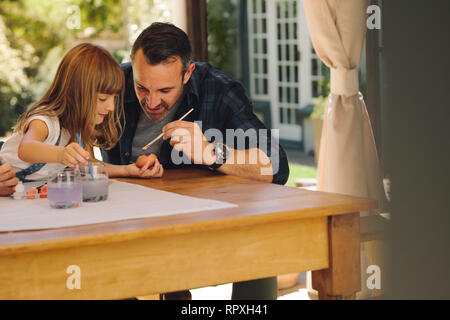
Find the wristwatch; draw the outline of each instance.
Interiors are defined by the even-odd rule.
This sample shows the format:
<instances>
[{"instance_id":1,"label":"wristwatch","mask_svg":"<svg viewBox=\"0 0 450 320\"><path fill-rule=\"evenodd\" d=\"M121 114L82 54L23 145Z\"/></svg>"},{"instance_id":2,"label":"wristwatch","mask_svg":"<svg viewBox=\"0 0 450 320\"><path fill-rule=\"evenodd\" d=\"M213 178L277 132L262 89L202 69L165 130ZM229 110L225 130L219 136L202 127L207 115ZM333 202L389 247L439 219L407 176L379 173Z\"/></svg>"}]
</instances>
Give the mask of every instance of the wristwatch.
<instances>
[{"instance_id":1,"label":"wristwatch","mask_svg":"<svg viewBox=\"0 0 450 320\"><path fill-rule=\"evenodd\" d=\"M220 142L216 143L213 143L214 147L214 152L216 157L216 161L212 164L208 166L209 169L213 171L217 170L220 167L225 163L229 156L230 152L230 151L227 145Z\"/></svg>"}]
</instances>

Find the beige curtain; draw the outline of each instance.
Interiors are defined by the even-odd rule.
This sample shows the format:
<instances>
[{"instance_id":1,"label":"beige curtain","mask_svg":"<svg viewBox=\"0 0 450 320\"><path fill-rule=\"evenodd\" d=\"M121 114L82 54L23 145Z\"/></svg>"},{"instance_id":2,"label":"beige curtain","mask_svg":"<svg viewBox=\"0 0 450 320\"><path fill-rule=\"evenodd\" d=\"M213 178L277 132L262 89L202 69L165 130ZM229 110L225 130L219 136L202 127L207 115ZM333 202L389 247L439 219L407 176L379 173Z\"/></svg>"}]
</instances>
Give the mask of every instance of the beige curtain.
<instances>
[{"instance_id":1,"label":"beige curtain","mask_svg":"<svg viewBox=\"0 0 450 320\"><path fill-rule=\"evenodd\" d=\"M339 193L375 199L383 202L384 193L375 144L368 114L362 95L359 91L358 82L358 72L366 30L366 11L370 0L303 0L304 6L312 40L315 50L320 58L330 69L330 82L331 92L328 99L327 108L324 118L318 168L318 189L323 191Z\"/></svg>"}]
</instances>

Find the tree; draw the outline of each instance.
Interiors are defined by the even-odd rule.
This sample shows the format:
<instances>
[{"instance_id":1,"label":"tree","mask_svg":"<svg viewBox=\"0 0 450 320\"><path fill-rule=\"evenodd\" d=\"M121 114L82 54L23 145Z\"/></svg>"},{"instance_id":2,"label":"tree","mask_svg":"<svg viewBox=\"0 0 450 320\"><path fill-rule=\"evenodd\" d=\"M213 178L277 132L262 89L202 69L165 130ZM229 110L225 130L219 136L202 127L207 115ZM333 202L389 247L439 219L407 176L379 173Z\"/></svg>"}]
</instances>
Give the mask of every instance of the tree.
<instances>
[{"instance_id":1,"label":"tree","mask_svg":"<svg viewBox=\"0 0 450 320\"><path fill-rule=\"evenodd\" d=\"M17 115L24 111L23 106L29 103L31 98L30 92L25 89L29 84L29 79L24 70L28 67L27 59L28 55L32 54L32 50L28 47L28 52L21 51L12 48L7 37L8 30L5 25L2 16L0 16L0 136L4 136L6 132L10 131L15 122Z\"/></svg>"},{"instance_id":2,"label":"tree","mask_svg":"<svg viewBox=\"0 0 450 320\"><path fill-rule=\"evenodd\" d=\"M239 14L238 5L236 0L207 0L207 17L208 39L208 60L214 67L231 76L236 79L240 79L239 62L240 60L238 46L238 28Z\"/></svg>"},{"instance_id":3,"label":"tree","mask_svg":"<svg viewBox=\"0 0 450 320\"><path fill-rule=\"evenodd\" d=\"M0 8L1 21L0 34L2 49L0 67L2 71L0 75L1 92L0 99L0 136L4 135L16 121L18 115L24 111L29 104L37 100L47 88L56 70L57 65L54 61L59 61L66 50L66 45L76 39L80 30L70 29L66 25L69 14L66 9L71 5L78 5L86 7L92 4L93 12L88 14L82 11L81 21L91 23L100 29L107 29L111 23L106 23L102 25L98 22L103 17L99 18L100 12L104 7L98 8L93 2L111 5L121 0L97 1L67 1L33 0L11 1L1 1ZM104 10L105 14L109 14L111 10ZM46 60L48 56L51 60Z\"/></svg>"},{"instance_id":4,"label":"tree","mask_svg":"<svg viewBox=\"0 0 450 320\"><path fill-rule=\"evenodd\" d=\"M104 40L121 38L125 39L123 48L116 49L111 53L120 63L127 55L130 41L125 41L136 35L128 30L137 32L161 15L167 20L170 16L167 11L168 6L164 3L155 6L153 0L10 0L1 0L0 7L0 136L4 135L16 121L19 114L23 112L29 104L36 101L44 94L53 78L60 60L67 51L77 43L82 41L91 42L100 39Z\"/></svg>"}]
</instances>

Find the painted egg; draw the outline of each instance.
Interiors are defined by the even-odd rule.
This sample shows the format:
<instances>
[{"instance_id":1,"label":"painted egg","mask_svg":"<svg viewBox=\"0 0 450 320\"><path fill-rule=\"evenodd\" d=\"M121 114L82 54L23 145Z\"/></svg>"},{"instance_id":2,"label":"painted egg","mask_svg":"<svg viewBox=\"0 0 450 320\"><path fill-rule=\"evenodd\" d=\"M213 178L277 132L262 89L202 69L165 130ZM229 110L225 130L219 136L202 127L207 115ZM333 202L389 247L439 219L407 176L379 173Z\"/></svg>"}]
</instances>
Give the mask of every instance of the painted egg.
<instances>
[{"instance_id":1,"label":"painted egg","mask_svg":"<svg viewBox=\"0 0 450 320\"><path fill-rule=\"evenodd\" d=\"M137 167L141 168L148 162L146 161L150 161L150 163L149 168L153 166L157 158L155 154L151 153L153 154L147 154L139 156L136 162Z\"/></svg>"}]
</instances>

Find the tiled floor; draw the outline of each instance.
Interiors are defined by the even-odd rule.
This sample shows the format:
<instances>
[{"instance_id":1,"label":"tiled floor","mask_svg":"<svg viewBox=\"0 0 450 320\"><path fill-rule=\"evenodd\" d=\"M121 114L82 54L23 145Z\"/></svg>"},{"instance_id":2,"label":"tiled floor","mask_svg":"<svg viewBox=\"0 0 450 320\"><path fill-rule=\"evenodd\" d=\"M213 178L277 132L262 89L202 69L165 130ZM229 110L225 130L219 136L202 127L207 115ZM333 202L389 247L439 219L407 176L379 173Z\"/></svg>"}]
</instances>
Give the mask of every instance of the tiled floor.
<instances>
[{"instance_id":1,"label":"tiled floor","mask_svg":"<svg viewBox=\"0 0 450 320\"><path fill-rule=\"evenodd\" d=\"M191 289L192 299L195 300L231 300L232 283L195 289ZM311 300L308 294L306 287L306 273L300 273L299 279L296 285L290 288L284 289L278 291L278 300Z\"/></svg>"}]
</instances>

